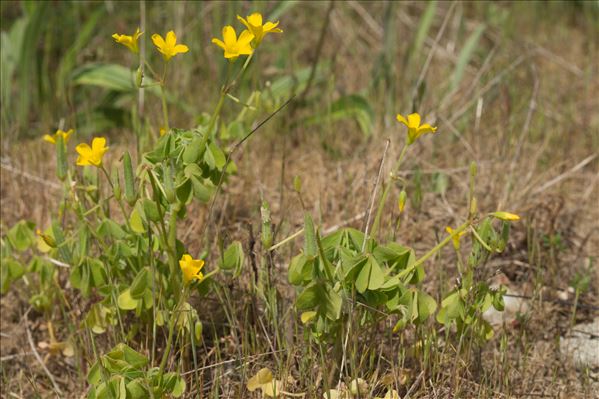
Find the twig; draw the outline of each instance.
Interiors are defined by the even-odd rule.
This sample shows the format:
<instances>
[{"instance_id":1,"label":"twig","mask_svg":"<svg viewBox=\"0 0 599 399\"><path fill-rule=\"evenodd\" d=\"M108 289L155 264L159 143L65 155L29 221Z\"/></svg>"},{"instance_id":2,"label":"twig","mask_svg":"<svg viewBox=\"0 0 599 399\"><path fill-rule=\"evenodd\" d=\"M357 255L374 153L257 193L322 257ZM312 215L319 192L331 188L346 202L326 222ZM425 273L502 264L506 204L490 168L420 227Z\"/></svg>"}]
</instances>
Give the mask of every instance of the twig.
<instances>
[{"instance_id":1,"label":"twig","mask_svg":"<svg viewBox=\"0 0 599 399\"><path fill-rule=\"evenodd\" d=\"M329 24L328 22L332 11L334 6L334 1L330 0L326 15L322 26L315 57L312 66L310 74L305 88L299 96L299 100L298 103L302 103L307 96L312 85L315 75L317 67L321 54L326 34Z\"/></svg>"},{"instance_id":2,"label":"twig","mask_svg":"<svg viewBox=\"0 0 599 399\"><path fill-rule=\"evenodd\" d=\"M423 379L425 371L423 370L422 370L404 397L404 399L408 399L413 392L417 389Z\"/></svg>"},{"instance_id":3,"label":"twig","mask_svg":"<svg viewBox=\"0 0 599 399\"><path fill-rule=\"evenodd\" d=\"M203 371L209 369L221 366L223 365L240 361L244 361L249 362L261 357L271 355L285 351L285 349L280 349L275 351L271 351L259 354L247 356L239 359L232 359L226 360L216 363L205 366L200 367L196 369L188 371L181 373L181 376L189 375L195 372Z\"/></svg>"},{"instance_id":4,"label":"twig","mask_svg":"<svg viewBox=\"0 0 599 399\"><path fill-rule=\"evenodd\" d=\"M547 182L543 185L532 192L532 194L537 194L558 183L566 178L570 175L576 172L581 169L596 158L598 154L594 154L589 156L569 170L559 175Z\"/></svg>"},{"instance_id":5,"label":"twig","mask_svg":"<svg viewBox=\"0 0 599 399\"><path fill-rule=\"evenodd\" d=\"M373 190L371 194L371 202L367 213L367 217L365 229L364 234L364 240L361 251L363 252L365 248L370 226L370 222L378 188L383 170L385 158L390 144L390 139L387 138L384 151L380 162L379 169ZM388 183L391 184L391 182Z\"/></svg>"},{"instance_id":6,"label":"twig","mask_svg":"<svg viewBox=\"0 0 599 399\"><path fill-rule=\"evenodd\" d=\"M216 199L221 190L222 185L224 178L227 166L228 166L235 151L258 130L272 118L277 114L291 102L295 97L293 94L289 99L273 112L264 119L253 129L244 137L232 147L227 156L225 164L223 167L216 190L213 197L208 210L208 216L206 222L203 227L201 236L204 237L207 228L210 224L212 217L212 213Z\"/></svg>"},{"instance_id":7,"label":"twig","mask_svg":"<svg viewBox=\"0 0 599 399\"><path fill-rule=\"evenodd\" d=\"M56 382L54 377L44 363L36 348L29 328L28 317L28 311L24 314L23 318L25 325L28 340L29 344L34 356L43 369L45 373L51 382L53 386L55 391L59 396L63 396L63 393L60 388Z\"/></svg>"},{"instance_id":8,"label":"twig","mask_svg":"<svg viewBox=\"0 0 599 399\"><path fill-rule=\"evenodd\" d=\"M412 103L416 96L418 89L422 83L427 73L434 54L438 44L446 28L451 15L454 8L458 2L453 2L449 8L446 13L446 15L440 28L435 39L434 43L431 47L426 59L423 67L419 76L416 84L414 87L412 95Z\"/></svg>"},{"instance_id":9,"label":"twig","mask_svg":"<svg viewBox=\"0 0 599 399\"><path fill-rule=\"evenodd\" d=\"M42 184L53 189L57 190L62 189L60 185L34 175L22 170L20 170L5 162L0 163L0 167L14 174L20 175L27 179L34 181L34 182Z\"/></svg>"}]
</instances>

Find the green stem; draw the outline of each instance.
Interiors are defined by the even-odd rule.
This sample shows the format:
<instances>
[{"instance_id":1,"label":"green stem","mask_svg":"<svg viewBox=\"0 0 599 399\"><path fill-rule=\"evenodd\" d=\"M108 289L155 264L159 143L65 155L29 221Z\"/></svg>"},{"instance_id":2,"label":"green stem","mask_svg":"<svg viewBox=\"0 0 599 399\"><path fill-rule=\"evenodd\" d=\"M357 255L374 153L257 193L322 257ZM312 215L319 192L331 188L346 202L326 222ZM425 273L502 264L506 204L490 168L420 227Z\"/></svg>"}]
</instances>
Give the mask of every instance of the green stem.
<instances>
[{"instance_id":1,"label":"green stem","mask_svg":"<svg viewBox=\"0 0 599 399\"><path fill-rule=\"evenodd\" d=\"M169 127L169 122L168 111L165 86L166 86L166 79L168 62L166 60L164 63L163 73L162 77L160 81L161 93L162 106L164 123L164 127L168 133Z\"/></svg>"},{"instance_id":2,"label":"green stem","mask_svg":"<svg viewBox=\"0 0 599 399\"><path fill-rule=\"evenodd\" d=\"M164 127L167 132L170 129L169 124L168 110L167 106L166 95L164 84L160 85L161 90L161 94L162 106L164 123Z\"/></svg>"},{"instance_id":3,"label":"green stem","mask_svg":"<svg viewBox=\"0 0 599 399\"><path fill-rule=\"evenodd\" d=\"M379 227L380 221L385 204L392 186L391 180L385 187L378 206L376 215L371 232L370 236L375 237L377 233ZM391 173L392 180L398 173L408 148L409 144L408 144L407 139L401 151L398 159Z\"/></svg>"},{"instance_id":4,"label":"green stem","mask_svg":"<svg viewBox=\"0 0 599 399\"><path fill-rule=\"evenodd\" d=\"M471 221L469 220L463 224L456 229L449 235L443 240L428 252L414 263L412 264L411 268L413 269L420 265L436 253L453 239L453 237L457 236L471 225Z\"/></svg>"},{"instance_id":5,"label":"green stem","mask_svg":"<svg viewBox=\"0 0 599 399\"><path fill-rule=\"evenodd\" d=\"M476 239L488 252L492 253L494 252L492 248L487 244L484 241L476 231L476 229L472 228L471 227L471 231Z\"/></svg>"},{"instance_id":6,"label":"green stem","mask_svg":"<svg viewBox=\"0 0 599 399\"><path fill-rule=\"evenodd\" d=\"M131 227L129 223L129 217L125 209L122 199L117 199L117 202L125 220L125 223L129 231L132 231ZM116 198L115 188L109 175L107 171L103 165L100 165L100 168L106 177L113 192L113 196Z\"/></svg>"},{"instance_id":7,"label":"green stem","mask_svg":"<svg viewBox=\"0 0 599 399\"><path fill-rule=\"evenodd\" d=\"M177 312L178 312L180 307L184 300L188 291L186 286L183 292L183 295L181 295L177 304L174 309L169 322L169 331L167 340L167 344L160 365L158 375L159 386L163 385L162 384L162 379L165 367L169 356L171 351L173 340L175 323L176 323L178 316Z\"/></svg>"}]
</instances>

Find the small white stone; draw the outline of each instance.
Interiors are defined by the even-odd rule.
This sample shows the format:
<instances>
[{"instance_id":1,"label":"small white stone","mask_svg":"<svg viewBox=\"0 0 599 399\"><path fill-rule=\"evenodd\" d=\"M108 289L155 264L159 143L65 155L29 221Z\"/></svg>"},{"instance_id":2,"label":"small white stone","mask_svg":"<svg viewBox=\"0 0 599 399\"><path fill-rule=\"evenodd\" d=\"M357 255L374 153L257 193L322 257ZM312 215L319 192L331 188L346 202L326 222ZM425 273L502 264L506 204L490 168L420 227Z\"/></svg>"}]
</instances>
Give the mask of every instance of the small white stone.
<instances>
[{"instance_id":1,"label":"small white stone","mask_svg":"<svg viewBox=\"0 0 599 399\"><path fill-rule=\"evenodd\" d=\"M592 369L599 368L599 317L594 319L592 323L579 324L574 326L571 333L566 337L560 337L560 351L563 357L571 358L577 368L584 368L588 367Z\"/></svg>"}]
</instances>

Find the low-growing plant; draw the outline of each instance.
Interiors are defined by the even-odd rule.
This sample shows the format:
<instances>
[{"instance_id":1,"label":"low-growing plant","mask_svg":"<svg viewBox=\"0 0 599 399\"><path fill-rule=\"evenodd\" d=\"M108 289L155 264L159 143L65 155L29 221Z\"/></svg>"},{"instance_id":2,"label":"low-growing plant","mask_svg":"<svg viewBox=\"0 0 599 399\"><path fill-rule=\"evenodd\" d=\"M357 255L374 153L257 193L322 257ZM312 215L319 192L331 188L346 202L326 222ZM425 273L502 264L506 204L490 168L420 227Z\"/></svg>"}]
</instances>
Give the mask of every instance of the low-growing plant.
<instances>
[{"instance_id":1,"label":"low-growing plant","mask_svg":"<svg viewBox=\"0 0 599 399\"><path fill-rule=\"evenodd\" d=\"M175 32L169 31L164 37L156 33L150 38L163 59L161 73L157 73L148 60L140 56L134 84L141 89L160 86L162 117L161 136L149 150L136 158L126 150L110 163L105 159L111 151L105 137L94 137L91 144L81 143L75 147L78 157L74 166L70 161L68 144L74 135L73 129L42 137L56 148L56 175L63 183L63 200L49 227L42 232L29 222L18 222L2 240L2 294L6 293L12 283L21 277L28 283L37 275L35 284L29 283L30 302L38 310L48 312L57 302L72 308L64 297L61 270L67 270L70 286L78 291L90 306L84 306L83 321L76 330L88 331L96 360L88 373L89 398L129 398L182 396L186 385L178 372L166 372L177 342L190 342L195 354L195 347L202 339L201 315L188 303L190 295L207 296L211 287L212 276L222 270L238 274L243 261L243 252L238 241L225 248L218 264L209 265L210 271L204 275L204 259L211 257L207 251L191 256L176 227L187 220L187 207L194 202L208 204L237 167L219 141L219 127L224 100L231 99L243 106L243 102L233 96L233 90L242 78L265 34L282 32L277 23L263 22L260 13L255 13L239 20L247 27L238 38L232 25L222 29L223 40L215 38L211 41L224 51L224 58L229 61L229 74L220 91L217 105L212 114L204 114L193 128L175 128L170 125L166 90L168 69L177 57L190 51L186 45L179 43ZM138 56L143 33L138 29L131 35L113 34L114 40ZM149 353L141 354L129 346L141 330L148 332L151 340ZM106 354L96 353L95 336L109 332L117 345ZM161 341L157 330L163 326L168 329L164 349L158 353L157 344ZM235 61L246 56L241 68Z\"/></svg>"},{"instance_id":2,"label":"low-growing plant","mask_svg":"<svg viewBox=\"0 0 599 399\"><path fill-rule=\"evenodd\" d=\"M315 227L310 214L305 214L303 251L291 260L288 274L289 282L297 287L296 307L312 338L319 342L334 343L339 357L345 350L348 331L355 322L359 331L366 331L385 320L396 319L393 331L397 332L409 326L422 324L435 314L437 321L449 327L456 324L458 337L470 332L482 339L490 338L493 331L489 323L482 318L483 312L493 305L498 311L503 309L503 289L493 290L486 281L477 281L475 272L492 254L504 251L508 238L510 222L518 220L518 216L505 212L496 212L486 215L479 215L474 194L474 179L476 175L476 165L472 164L470 170L470 205L464 222L457 228L446 227L448 235L440 242L423 255L417 256L412 248L393 241L381 243L377 237L377 230L383 215L385 203L392 187L406 184L397 176L407 150L422 134L435 132L436 128L420 122L420 114L412 114L405 118L399 114L396 119L407 127L406 141L380 198L378 208L370 231L370 217L364 232L351 228L345 228L324 236ZM425 262L451 242L457 254L457 275L455 287L439 302L422 288L426 277ZM463 261L460 250L460 241L465 234L472 238L472 249L467 261ZM404 211L407 195L405 189L399 193L398 206L400 213ZM499 227L492 221L499 220Z\"/></svg>"}]
</instances>

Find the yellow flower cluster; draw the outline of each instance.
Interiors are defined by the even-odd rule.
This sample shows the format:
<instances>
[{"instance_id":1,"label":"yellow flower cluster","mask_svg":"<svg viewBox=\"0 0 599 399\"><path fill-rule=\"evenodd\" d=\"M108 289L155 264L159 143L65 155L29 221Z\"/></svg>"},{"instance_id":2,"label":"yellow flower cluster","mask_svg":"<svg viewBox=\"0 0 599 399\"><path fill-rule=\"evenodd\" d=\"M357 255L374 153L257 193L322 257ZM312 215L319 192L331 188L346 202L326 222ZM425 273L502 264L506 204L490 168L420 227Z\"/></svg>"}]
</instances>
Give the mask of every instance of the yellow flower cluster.
<instances>
[{"instance_id":1,"label":"yellow flower cluster","mask_svg":"<svg viewBox=\"0 0 599 399\"><path fill-rule=\"evenodd\" d=\"M263 23L263 16L257 12L245 17L237 16L238 20L247 28L238 37L234 28L229 25L222 28L222 40L214 37L211 42L224 49L224 57L232 61L236 60L241 55L250 55L259 45L262 41L265 35L269 33L281 33L282 31L278 26L279 22L269 22ZM158 51L162 54L165 61L169 61L174 56L181 53L187 53L189 50L188 46L181 44L177 44L177 36L171 29L164 38L158 34L153 34L151 38ZM132 35L114 34L112 36L116 42L125 46L135 53L139 53L138 40L143 33L138 27Z\"/></svg>"},{"instance_id":2,"label":"yellow flower cluster","mask_svg":"<svg viewBox=\"0 0 599 399\"><path fill-rule=\"evenodd\" d=\"M181 44L177 44L177 38L175 33L171 30L166 34L165 38L158 34L153 34L151 38L158 51L162 54L165 61L169 61L171 58L180 53L185 53L189 51L188 46ZM112 35L116 42L125 46L130 49L134 53L138 53L139 51L138 43L139 37L143 34L138 27L133 35L125 35L116 33Z\"/></svg>"},{"instance_id":3,"label":"yellow flower cluster","mask_svg":"<svg viewBox=\"0 0 599 399\"><path fill-rule=\"evenodd\" d=\"M222 32L223 39L213 38L212 42L224 50L224 57L232 61L236 60L241 55L251 55L261 42L264 37L267 33L282 33L281 29L277 27L279 23L278 21L274 23L269 21L263 24L263 16L259 13L254 13L245 18L237 16L238 20L248 28L242 32L238 37L234 28L229 25L223 27Z\"/></svg>"},{"instance_id":4,"label":"yellow flower cluster","mask_svg":"<svg viewBox=\"0 0 599 399\"><path fill-rule=\"evenodd\" d=\"M53 135L47 134L45 134L42 139L53 144L55 144L59 137L62 137L64 142L66 143L75 130L71 129L70 129L66 132L60 129L58 129Z\"/></svg>"}]
</instances>

